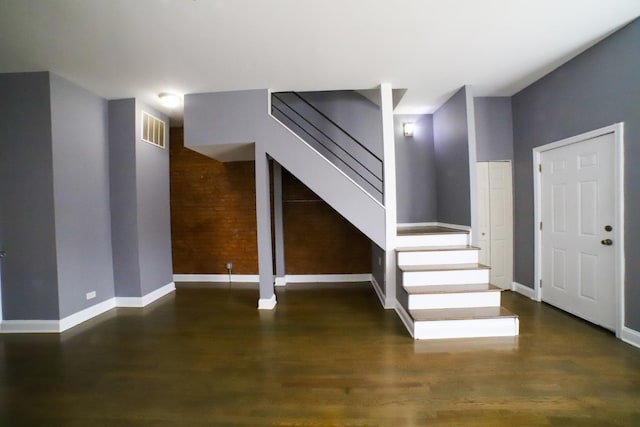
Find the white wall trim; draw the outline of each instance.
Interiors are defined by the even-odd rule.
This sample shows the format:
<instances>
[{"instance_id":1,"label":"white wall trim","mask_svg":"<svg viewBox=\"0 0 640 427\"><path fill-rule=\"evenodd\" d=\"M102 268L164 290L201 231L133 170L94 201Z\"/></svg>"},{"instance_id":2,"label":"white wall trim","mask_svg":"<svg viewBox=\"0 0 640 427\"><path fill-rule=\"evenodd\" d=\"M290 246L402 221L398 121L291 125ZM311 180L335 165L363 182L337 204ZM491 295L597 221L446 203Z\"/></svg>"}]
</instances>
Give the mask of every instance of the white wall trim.
<instances>
[{"instance_id":1,"label":"white wall trim","mask_svg":"<svg viewBox=\"0 0 640 427\"><path fill-rule=\"evenodd\" d=\"M230 277L228 274L173 274L173 282L204 282L227 283L259 283L259 274L250 275L232 274Z\"/></svg>"},{"instance_id":2,"label":"white wall trim","mask_svg":"<svg viewBox=\"0 0 640 427\"><path fill-rule=\"evenodd\" d=\"M172 282L141 297L128 298L126 297L114 297L77 312L60 320L4 320L0 322L0 333L61 333L97 316L102 314L116 307L143 307L174 291L176 285Z\"/></svg>"},{"instance_id":3,"label":"white wall trim","mask_svg":"<svg viewBox=\"0 0 640 427\"><path fill-rule=\"evenodd\" d=\"M104 301L75 313L60 320L5 320L0 323L0 333L59 333L63 332L112 309L115 308L115 297Z\"/></svg>"},{"instance_id":4,"label":"white wall trim","mask_svg":"<svg viewBox=\"0 0 640 427\"><path fill-rule=\"evenodd\" d=\"M385 303L385 296L380 285L375 278L372 273L370 276L370 282L383 308L388 309L394 308L392 307L387 307Z\"/></svg>"},{"instance_id":5,"label":"white wall trim","mask_svg":"<svg viewBox=\"0 0 640 427\"><path fill-rule=\"evenodd\" d=\"M60 333L60 321L56 320L3 320L0 324L0 333Z\"/></svg>"},{"instance_id":6,"label":"white wall trim","mask_svg":"<svg viewBox=\"0 0 640 427\"><path fill-rule=\"evenodd\" d=\"M331 274L309 275L285 275L285 283L324 283L337 282L335 283L344 282L369 282L371 279L371 274Z\"/></svg>"},{"instance_id":7,"label":"white wall trim","mask_svg":"<svg viewBox=\"0 0 640 427\"><path fill-rule=\"evenodd\" d=\"M174 291L175 291L175 282L170 282L170 283L147 294L141 297L116 297L115 300L116 307L128 307L141 308L146 306L154 302L160 298Z\"/></svg>"},{"instance_id":8,"label":"white wall trim","mask_svg":"<svg viewBox=\"0 0 640 427\"><path fill-rule=\"evenodd\" d=\"M540 300L538 296L537 298L536 292L535 290L529 287L514 281L515 282L512 282L511 290L527 297L531 299L539 302Z\"/></svg>"},{"instance_id":9,"label":"white wall trim","mask_svg":"<svg viewBox=\"0 0 640 427\"><path fill-rule=\"evenodd\" d=\"M640 348L640 332L639 332L627 327L623 327L622 332L620 337L622 341L634 346Z\"/></svg>"},{"instance_id":10,"label":"white wall trim","mask_svg":"<svg viewBox=\"0 0 640 427\"><path fill-rule=\"evenodd\" d=\"M263 310L270 310L274 309L277 303L276 296L274 293L270 298L264 299L266 298L260 298L258 301L258 309Z\"/></svg>"},{"instance_id":11,"label":"white wall trim","mask_svg":"<svg viewBox=\"0 0 640 427\"><path fill-rule=\"evenodd\" d=\"M613 237L616 242L615 249L615 256L616 306L616 336L620 339L625 326L625 267L624 234L624 142L623 134L625 125L621 122L615 124L540 146L533 149L534 204L534 287L537 298L542 301L542 291L540 287L540 282L542 274L542 233L538 225L541 220L541 178L537 167L541 162L542 153L551 150L608 134L613 133L615 142L614 165L614 180L616 188L615 195L615 216L618 224Z\"/></svg>"},{"instance_id":12,"label":"white wall trim","mask_svg":"<svg viewBox=\"0 0 640 427\"><path fill-rule=\"evenodd\" d=\"M396 300L394 309L410 334L412 338L415 338L414 331L414 323L413 319L400 303Z\"/></svg>"},{"instance_id":13,"label":"white wall trim","mask_svg":"<svg viewBox=\"0 0 640 427\"><path fill-rule=\"evenodd\" d=\"M371 277L369 273L364 274L329 274L307 275L286 275L283 277L275 277L275 286L286 286L287 283L319 283L342 282L369 282ZM201 282L224 283L229 283L229 275L223 274L177 274L173 276L174 282ZM231 274L231 283L259 283L259 275L235 275Z\"/></svg>"},{"instance_id":14,"label":"white wall trim","mask_svg":"<svg viewBox=\"0 0 640 427\"><path fill-rule=\"evenodd\" d=\"M106 312L114 308L115 306L115 298L110 298L110 299L102 302L73 314L64 318L59 321L59 332L62 332L80 324L90 319Z\"/></svg>"}]
</instances>

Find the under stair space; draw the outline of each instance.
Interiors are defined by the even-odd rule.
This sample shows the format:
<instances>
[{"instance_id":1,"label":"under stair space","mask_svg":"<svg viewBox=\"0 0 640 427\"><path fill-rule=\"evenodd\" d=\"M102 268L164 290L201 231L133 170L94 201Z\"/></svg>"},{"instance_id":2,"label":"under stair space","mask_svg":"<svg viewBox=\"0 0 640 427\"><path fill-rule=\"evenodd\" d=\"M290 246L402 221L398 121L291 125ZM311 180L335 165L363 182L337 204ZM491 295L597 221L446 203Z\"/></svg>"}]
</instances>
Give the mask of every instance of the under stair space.
<instances>
[{"instance_id":1,"label":"under stair space","mask_svg":"<svg viewBox=\"0 0 640 427\"><path fill-rule=\"evenodd\" d=\"M400 273L402 287L406 293L406 310L411 318L409 326L415 339L421 340L426 339L493 337L517 336L519 331L518 317L501 306L501 289L489 283L489 267L478 263L479 248L469 245L469 234L465 231L444 227L429 226L398 229L397 265Z\"/></svg>"}]
</instances>

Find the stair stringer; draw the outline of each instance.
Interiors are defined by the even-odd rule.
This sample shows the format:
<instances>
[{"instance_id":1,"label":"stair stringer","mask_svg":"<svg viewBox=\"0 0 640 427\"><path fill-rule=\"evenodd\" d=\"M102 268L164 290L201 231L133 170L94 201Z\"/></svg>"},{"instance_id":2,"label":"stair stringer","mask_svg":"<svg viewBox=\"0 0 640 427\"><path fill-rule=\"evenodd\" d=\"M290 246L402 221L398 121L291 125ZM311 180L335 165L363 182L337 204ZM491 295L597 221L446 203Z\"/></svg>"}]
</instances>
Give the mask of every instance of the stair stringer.
<instances>
[{"instance_id":1,"label":"stair stringer","mask_svg":"<svg viewBox=\"0 0 640 427\"><path fill-rule=\"evenodd\" d=\"M275 127L279 128L273 131L275 137L264 147L266 152L298 179L313 191L380 247L385 247L385 207L342 171L274 117L269 114Z\"/></svg>"},{"instance_id":2,"label":"stair stringer","mask_svg":"<svg viewBox=\"0 0 640 427\"><path fill-rule=\"evenodd\" d=\"M252 160L254 152L265 152L284 167L381 248L386 247L385 223L386 211L384 206L327 159L270 114L270 91L265 89L185 95L184 127L185 131L185 146L220 161Z\"/></svg>"}]
</instances>

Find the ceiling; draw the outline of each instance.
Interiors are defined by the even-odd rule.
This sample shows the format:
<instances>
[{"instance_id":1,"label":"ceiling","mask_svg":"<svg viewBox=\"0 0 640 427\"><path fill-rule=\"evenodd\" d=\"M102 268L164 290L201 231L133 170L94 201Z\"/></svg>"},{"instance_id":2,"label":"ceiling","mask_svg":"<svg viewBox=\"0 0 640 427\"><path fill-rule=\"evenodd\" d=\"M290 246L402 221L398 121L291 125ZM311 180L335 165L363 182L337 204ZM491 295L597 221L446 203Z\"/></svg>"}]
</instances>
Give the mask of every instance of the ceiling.
<instances>
[{"instance_id":1,"label":"ceiling","mask_svg":"<svg viewBox=\"0 0 640 427\"><path fill-rule=\"evenodd\" d=\"M49 70L108 99L136 97L169 114L176 123L182 119L182 109L169 110L159 105L157 94L164 91L192 93L263 88L300 91L373 88L383 81L408 90L395 112L404 114L432 112L463 84L473 85L475 96L510 96L640 15L640 0L251 0L0 0L0 72Z\"/></svg>"}]
</instances>

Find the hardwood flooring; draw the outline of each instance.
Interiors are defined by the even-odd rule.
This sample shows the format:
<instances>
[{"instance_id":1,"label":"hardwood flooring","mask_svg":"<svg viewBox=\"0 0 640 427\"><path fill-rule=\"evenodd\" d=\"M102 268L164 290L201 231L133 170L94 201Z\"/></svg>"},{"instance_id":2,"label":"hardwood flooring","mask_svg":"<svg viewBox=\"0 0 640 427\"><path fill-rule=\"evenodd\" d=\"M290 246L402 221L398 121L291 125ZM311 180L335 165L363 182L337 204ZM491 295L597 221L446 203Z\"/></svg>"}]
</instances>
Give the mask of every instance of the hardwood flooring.
<instances>
[{"instance_id":1,"label":"hardwood flooring","mask_svg":"<svg viewBox=\"0 0 640 427\"><path fill-rule=\"evenodd\" d=\"M60 335L0 335L0 426L336 426L640 426L640 350L619 341L610 333L553 308L510 292L503 293L503 305L520 316L521 334L516 338L413 342L394 312L383 310L369 284L293 285L278 290L278 305L274 311L257 311L258 291L252 287L184 287L144 309L116 309Z\"/></svg>"}]
</instances>

